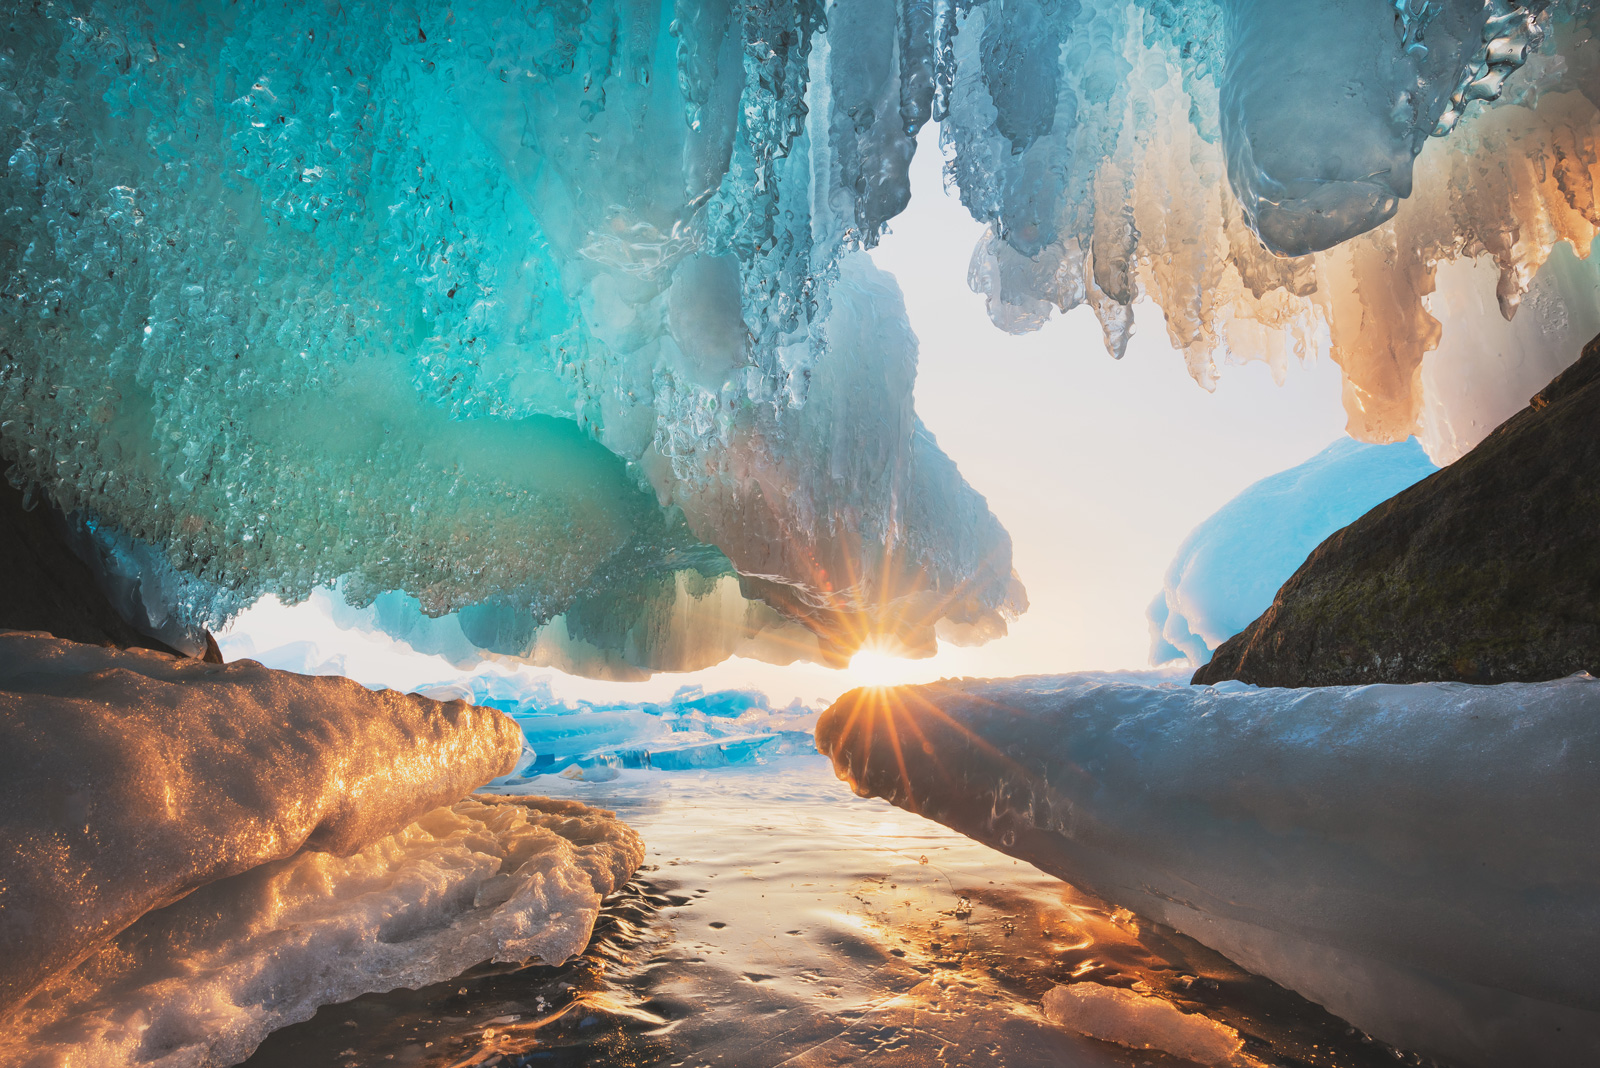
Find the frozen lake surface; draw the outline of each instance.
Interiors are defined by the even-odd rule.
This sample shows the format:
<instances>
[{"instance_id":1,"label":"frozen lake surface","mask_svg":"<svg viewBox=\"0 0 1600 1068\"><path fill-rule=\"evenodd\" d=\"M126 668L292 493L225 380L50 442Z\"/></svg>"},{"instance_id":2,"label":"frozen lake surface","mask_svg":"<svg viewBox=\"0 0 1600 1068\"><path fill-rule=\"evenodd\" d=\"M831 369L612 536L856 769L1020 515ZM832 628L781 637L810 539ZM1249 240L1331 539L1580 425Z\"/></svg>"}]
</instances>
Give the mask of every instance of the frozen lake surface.
<instances>
[{"instance_id":1,"label":"frozen lake surface","mask_svg":"<svg viewBox=\"0 0 1600 1068\"><path fill-rule=\"evenodd\" d=\"M446 985L360 997L272 1035L248 1063L253 1068L587 1065L710 1068L733 1066L958 1066L1081 1068L1187 1065L1176 1057L1099 1042L1052 1025L1041 1014L1041 999L1055 984L1086 980L1158 994L1239 1030L1250 1064L1339 1068L1424 1063L1365 1038L1312 1003L1239 969L1191 940L1143 922L999 852L884 802L854 797L820 756L786 757L764 766L683 772L623 771L616 780L589 783L544 774L519 789L613 808L646 838L648 857L635 882L611 899L587 953L562 968L483 966Z\"/></svg>"}]
</instances>

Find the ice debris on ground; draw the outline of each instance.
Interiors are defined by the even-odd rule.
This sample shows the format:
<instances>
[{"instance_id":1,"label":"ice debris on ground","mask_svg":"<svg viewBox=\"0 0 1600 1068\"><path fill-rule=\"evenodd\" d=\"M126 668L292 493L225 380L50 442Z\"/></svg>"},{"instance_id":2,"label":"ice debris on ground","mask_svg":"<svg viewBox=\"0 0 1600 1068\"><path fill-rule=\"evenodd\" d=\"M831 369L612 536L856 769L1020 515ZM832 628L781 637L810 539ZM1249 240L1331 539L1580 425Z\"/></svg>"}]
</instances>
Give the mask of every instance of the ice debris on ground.
<instances>
[{"instance_id":1,"label":"ice debris on ground","mask_svg":"<svg viewBox=\"0 0 1600 1068\"><path fill-rule=\"evenodd\" d=\"M77 963L150 910L165 906L207 883L306 850L347 856L515 767L523 742L512 720L491 709L366 689L346 679L299 676L248 662L219 665L143 650L120 651L68 642L41 633L0 631L0 841L0 1008L2 1013L52 975Z\"/></svg>"},{"instance_id":2,"label":"ice debris on ground","mask_svg":"<svg viewBox=\"0 0 1600 1068\"><path fill-rule=\"evenodd\" d=\"M1565 1068L1600 1058L1600 861L1591 845L1600 838L1600 683L1584 674L1548 683L1481 686L1452 683L1275 690L1230 683L1213 688L1158 682L1158 676L1084 674L852 691L823 714L817 743L858 793L880 796L1030 862L1105 899L1195 938L1396 1047L1481 1068Z\"/></svg>"},{"instance_id":3,"label":"ice debris on ground","mask_svg":"<svg viewBox=\"0 0 1600 1068\"><path fill-rule=\"evenodd\" d=\"M1054 987L1043 996L1042 1011L1048 1020L1093 1038L1135 1048L1158 1050L1209 1068L1245 1068L1259 1063L1243 1054L1243 1042L1236 1030L1198 1014L1184 1013L1169 1001L1131 990L1087 982Z\"/></svg>"},{"instance_id":4,"label":"ice debris on ground","mask_svg":"<svg viewBox=\"0 0 1600 1068\"><path fill-rule=\"evenodd\" d=\"M1385 500L1437 470L1414 439L1389 445L1369 445L1342 438L1301 464L1253 483L1193 530L1180 545L1164 577L1163 589L1147 610L1152 639L1151 660L1155 665L1182 658L1192 666L1204 665L1223 642L1244 629L1269 607L1277 591L1323 540Z\"/></svg>"},{"instance_id":5,"label":"ice debris on ground","mask_svg":"<svg viewBox=\"0 0 1600 1068\"><path fill-rule=\"evenodd\" d=\"M360 994L447 981L484 960L563 962L586 946L603 899L626 882L644 858L641 839L610 813L570 801L473 797L430 811L413 823L345 858L308 850L204 887L180 901L148 914L69 973L56 977L11 1016L0 1040L0 1061L18 1068L102 1068L107 1065L188 1068L236 1063L246 1058L269 1032Z\"/></svg>"}]
</instances>

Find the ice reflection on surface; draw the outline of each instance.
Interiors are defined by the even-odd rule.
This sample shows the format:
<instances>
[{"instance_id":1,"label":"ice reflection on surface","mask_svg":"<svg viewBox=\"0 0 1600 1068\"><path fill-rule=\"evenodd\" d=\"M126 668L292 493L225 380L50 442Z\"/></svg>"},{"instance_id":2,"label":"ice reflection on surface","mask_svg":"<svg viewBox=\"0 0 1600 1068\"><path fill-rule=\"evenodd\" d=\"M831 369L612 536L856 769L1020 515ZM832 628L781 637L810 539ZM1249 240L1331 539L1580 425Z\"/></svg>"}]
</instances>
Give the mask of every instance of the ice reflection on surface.
<instances>
[{"instance_id":1,"label":"ice reflection on surface","mask_svg":"<svg viewBox=\"0 0 1600 1068\"><path fill-rule=\"evenodd\" d=\"M1152 992L1239 1029L1251 1057L1265 1065L1353 1068L1396 1064L1399 1056L1290 992L1245 973L1186 937L1152 927L1004 855L881 801L854 798L821 757L804 757L759 768L701 773L628 772L612 782L585 783L544 776L521 788L612 807L645 837L647 864L634 883L611 899L587 953L564 968L485 966L445 985L359 998L271 1036L247 1064L254 1068L406 1066L661 1065L676 1068L981 1065L993 1068L1166 1068L1190 1062L1092 1041L1046 1023L1038 1006L1053 984L1087 980Z\"/></svg>"}]
</instances>

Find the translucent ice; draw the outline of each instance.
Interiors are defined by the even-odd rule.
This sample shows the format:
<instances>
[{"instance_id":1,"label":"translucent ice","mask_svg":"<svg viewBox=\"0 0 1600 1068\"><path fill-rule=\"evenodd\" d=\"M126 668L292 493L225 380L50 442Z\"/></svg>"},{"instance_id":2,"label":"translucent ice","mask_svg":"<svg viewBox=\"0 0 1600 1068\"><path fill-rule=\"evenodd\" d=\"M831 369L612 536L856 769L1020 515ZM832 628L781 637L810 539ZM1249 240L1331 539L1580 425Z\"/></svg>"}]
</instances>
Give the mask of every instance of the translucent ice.
<instances>
[{"instance_id":1,"label":"translucent ice","mask_svg":"<svg viewBox=\"0 0 1600 1068\"><path fill-rule=\"evenodd\" d=\"M1242 1068L1254 1062L1242 1054L1243 1043L1235 1030L1201 1015L1183 1013L1170 1002L1126 989L1104 986L1089 981L1054 988L1045 994L1042 1006L1045 1016L1053 1022L1101 1040L1143 1049L1156 1049L1210 1068Z\"/></svg>"},{"instance_id":2,"label":"translucent ice","mask_svg":"<svg viewBox=\"0 0 1600 1068\"><path fill-rule=\"evenodd\" d=\"M1368 441L1398 441L1418 431L1423 411L1466 432L1468 448L1491 427L1470 432L1471 411L1506 403L1494 353L1473 351L1476 326L1490 316L1511 316L1559 242L1586 259L1595 230L1596 71L1600 65L1593 4L1463 0L1139 0L1135 3L1066 5L1057 79L1033 78L1037 93L1020 97L982 50L1009 12L995 2L962 8L950 19L948 113L940 130L963 200L991 231L974 252L969 280L987 298L993 321L1011 331L1036 329L1054 312L1087 304L1101 320L1110 352L1121 355L1133 325L1131 305L1143 296L1161 307L1170 340L1201 385L1214 386L1220 360L1266 360L1280 375L1289 355L1330 354L1344 369L1351 434ZM1459 259L1493 266L1440 315L1429 307L1437 268ZM1592 317L1600 302L1591 269L1548 320ZM1439 346L1458 381L1478 383L1464 392L1437 389L1419 374L1424 355ZM1019 99L1038 112L1037 96L1053 92L1050 121L1022 122ZM1557 359L1573 360L1581 338L1556 340Z\"/></svg>"},{"instance_id":3,"label":"translucent ice","mask_svg":"<svg viewBox=\"0 0 1600 1068\"><path fill-rule=\"evenodd\" d=\"M937 625L993 635L1022 604L1004 531L918 422L911 407L916 348L894 283L858 252L903 205L915 117L930 108L932 81L903 101L890 42L900 33L892 4L865 4L839 20L849 40L822 47L820 6L597 3L529 11L494 2L404 14L383 3L346 3L312 18L292 7L66 5L11 14L0 75L0 200L7 221L0 252L1 447L14 479L43 485L69 511L149 544L177 569L234 597L273 592L292 600L337 581L357 605L398 590L430 617L459 611L468 638L500 653L557 645L576 666L695 667L727 655L727 640L697 645L700 619L725 616L712 635L798 623L800 655L845 659L870 631L927 651ZM202 586L158 581L204 623L229 606Z\"/></svg>"},{"instance_id":4,"label":"translucent ice","mask_svg":"<svg viewBox=\"0 0 1600 1068\"><path fill-rule=\"evenodd\" d=\"M0 1042L0 1060L17 1068L100 1068L111 1065L187 1068L238 1063L272 1030L311 1017L317 1008L365 993L446 981L484 960L563 962L587 944L603 898L626 882L644 858L641 839L609 813L569 801L474 797L426 813L419 820L345 858L307 851L203 887L179 902L148 914L69 973L53 980L9 1018Z\"/></svg>"},{"instance_id":5,"label":"translucent ice","mask_svg":"<svg viewBox=\"0 0 1600 1068\"><path fill-rule=\"evenodd\" d=\"M881 796L1023 859L1106 899L1190 935L1392 1044L1455 1063L1491 1068L1552 1068L1593 1062L1600 1051L1600 987L1594 982L1600 947L1600 862L1590 844L1600 832L1600 682L1584 675L1547 683L1477 687L1453 683L1263 691L1235 683L1213 689L1160 681L1160 676L1071 675L852 691L818 720L817 743L858 793Z\"/></svg>"},{"instance_id":6,"label":"translucent ice","mask_svg":"<svg viewBox=\"0 0 1600 1068\"><path fill-rule=\"evenodd\" d=\"M1366 445L1342 438L1304 463L1254 483L1199 525L1181 544L1166 573L1163 590L1149 606L1153 664L1183 657L1195 666L1206 663L1221 643L1244 629L1269 607L1278 589L1326 537L1437 469L1414 439L1390 445Z\"/></svg>"},{"instance_id":7,"label":"translucent ice","mask_svg":"<svg viewBox=\"0 0 1600 1068\"><path fill-rule=\"evenodd\" d=\"M348 855L514 767L524 747L514 723L496 711L364 688L344 678L314 678L270 670L249 661L218 665L142 650L118 651L67 642L38 633L0 632L0 816L6 848L0 860L0 1008L8 1008L52 974L72 966L149 910L169 904L204 884L307 849Z\"/></svg>"},{"instance_id":8,"label":"translucent ice","mask_svg":"<svg viewBox=\"0 0 1600 1068\"><path fill-rule=\"evenodd\" d=\"M997 634L1023 603L1004 531L917 420L911 404L916 348L895 286L863 256L906 203L918 131L937 120L951 181L987 231L968 275L1004 329L1033 330L1056 311L1088 304L1120 354L1140 298L1154 300L1196 380L1213 386L1219 361L1328 353L1344 368L1351 433L1366 441L1397 441L1419 431L1437 459L1471 445L1512 388L1477 322L1538 298L1545 327L1514 339L1530 366L1547 364L1600 310L1593 267L1600 49L1590 0L1140 0L1112 3L923 0L577 2L534 10L494 0L419 10L360 0L311 15L292 6L47 4L11 14L0 72L0 456L88 523L149 550L110 552L168 624L216 623L240 599L271 591L291 601L335 583L357 608L395 592L387 617L408 628L452 614L469 646L606 675L705 665L733 652L842 661L868 637L925 653L937 634L975 640ZM1571 246L1552 279L1543 270L1561 242Z\"/></svg>"},{"instance_id":9,"label":"translucent ice","mask_svg":"<svg viewBox=\"0 0 1600 1068\"><path fill-rule=\"evenodd\" d=\"M1228 52L1220 93L1220 123L1230 179L1247 219L1268 249L1282 256L1298 256L1324 250L1386 222L1412 190L1412 164L1430 135L1449 131L1466 105L1456 93L1462 80L1493 80L1494 92L1473 89L1467 100L1495 95L1509 68L1520 65L1528 44L1528 14L1521 5L1418 0L1226 0L1225 30Z\"/></svg>"}]
</instances>

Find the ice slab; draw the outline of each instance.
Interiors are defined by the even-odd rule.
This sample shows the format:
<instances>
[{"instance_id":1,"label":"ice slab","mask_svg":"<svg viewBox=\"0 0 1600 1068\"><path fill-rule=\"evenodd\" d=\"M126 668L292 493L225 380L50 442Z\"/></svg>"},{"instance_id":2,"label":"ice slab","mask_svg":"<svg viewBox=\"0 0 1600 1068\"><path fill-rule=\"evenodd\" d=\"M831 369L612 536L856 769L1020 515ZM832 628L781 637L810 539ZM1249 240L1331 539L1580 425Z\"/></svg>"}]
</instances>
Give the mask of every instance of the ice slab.
<instances>
[{"instance_id":1,"label":"ice slab","mask_svg":"<svg viewBox=\"0 0 1600 1068\"><path fill-rule=\"evenodd\" d=\"M858 793L880 796L983 841L1209 945L1396 1046L1483 1068L1585 1064L1600 1055L1600 865L1590 844L1600 831L1600 684L1585 675L1548 683L1478 687L1455 683L1289 690L1161 684L1154 676L1070 675L852 691L818 720L818 744Z\"/></svg>"},{"instance_id":2,"label":"ice slab","mask_svg":"<svg viewBox=\"0 0 1600 1068\"><path fill-rule=\"evenodd\" d=\"M642 841L611 813L569 801L475 796L429 812L415 822L345 858L309 850L208 885L178 902L148 914L69 973L52 979L11 1017L0 1041L0 1060L17 1068L87 1068L114 1064L155 1068L192 1068L239 1063L271 1030L311 1017L317 1008L370 992L442 982L481 962L536 960L558 965L585 948L603 899L627 881L643 859Z\"/></svg>"},{"instance_id":3,"label":"ice slab","mask_svg":"<svg viewBox=\"0 0 1600 1068\"><path fill-rule=\"evenodd\" d=\"M173 902L209 882L306 850L347 856L515 767L524 743L513 721L495 710L364 688L346 678L297 676L245 661L219 665L142 650L115 651L26 632L0 632L0 825L6 847L0 855L0 1009L8 1008L52 974L72 966L145 913Z\"/></svg>"},{"instance_id":4,"label":"ice slab","mask_svg":"<svg viewBox=\"0 0 1600 1068\"><path fill-rule=\"evenodd\" d=\"M1248 1068L1260 1062L1243 1055L1243 1043L1237 1031L1200 1014L1183 1012L1168 1001L1130 990L1086 982L1054 987L1044 995L1041 1009L1048 1020L1100 1040L1135 1048L1158 1050L1212 1068Z\"/></svg>"},{"instance_id":5,"label":"ice slab","mask_svg":"<svg viewBox=\"0 0 1600 1068\"><path fill-rule=\"evenodd\" d=\"M1219 645L1248 626L1270 606L1277 591L1324 539L1390 497L1437 470L1415 439L1390 445L1369 445L1342 438L1305 462L1252 484L1192 531L1178 549L1166 573L1162 589L1148 610L1152 639L1151 661L1158 664L1182 657L1195 667L1208 662Z\"/></svg>"}]
</instances>

